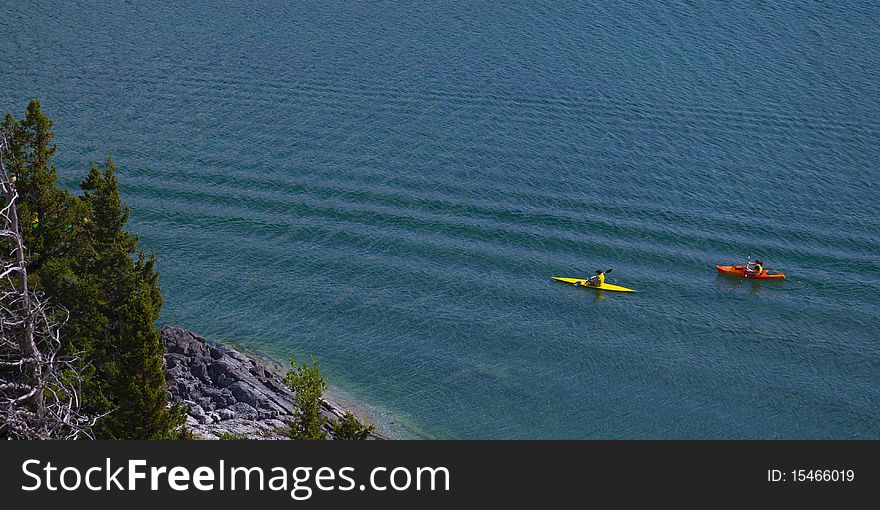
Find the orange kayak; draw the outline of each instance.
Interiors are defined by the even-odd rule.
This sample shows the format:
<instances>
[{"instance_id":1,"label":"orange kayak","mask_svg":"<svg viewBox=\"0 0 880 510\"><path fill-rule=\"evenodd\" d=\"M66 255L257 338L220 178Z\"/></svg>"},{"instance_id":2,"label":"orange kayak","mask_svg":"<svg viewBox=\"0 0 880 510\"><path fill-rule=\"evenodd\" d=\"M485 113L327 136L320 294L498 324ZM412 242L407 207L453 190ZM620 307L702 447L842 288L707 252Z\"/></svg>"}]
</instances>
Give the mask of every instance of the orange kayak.
<instances>
[{"instance_id":1,"label":"orange kayak","mask_svg":"<svg viewBox=\"0 0 880 510\"><path fill-rule=\"evenodd\" d=\"M746 266L738 265L740 266L731 266L717 265L716 268L719 273L731 276L734 276L742 278L763 279L784 279L785 275L781 272L764 270L759 274L748 274L746 271Z\"/></svg>"}]
</instances>

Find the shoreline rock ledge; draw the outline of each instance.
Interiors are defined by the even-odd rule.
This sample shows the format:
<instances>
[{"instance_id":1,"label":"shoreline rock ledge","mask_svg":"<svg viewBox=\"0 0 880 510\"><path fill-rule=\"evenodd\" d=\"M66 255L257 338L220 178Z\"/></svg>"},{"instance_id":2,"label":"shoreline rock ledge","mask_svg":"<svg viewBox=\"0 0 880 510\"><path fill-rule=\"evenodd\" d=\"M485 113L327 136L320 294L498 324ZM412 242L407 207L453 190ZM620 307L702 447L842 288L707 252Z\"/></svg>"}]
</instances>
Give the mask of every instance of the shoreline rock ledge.
<instances>
[{"instance_id":1,"label":"shoreline rock ledge","mask_svg":"<svg viewBox=\"0 0 880 510\"><path fill-rule=\"evenodd\" d=\"M209 343L202 337L188 330L174 327L162 327L159 335L166 344L166 382L169 401L182 403L188 407L187 425L198 439L220 439L225 436L244 437L250 439L290 439L279 432L293 416L294 394L283 382L281 375L268 368L268 364L248 356L228 346ZM325 398L322 404L322 414L332 421L342 417L346 410ZM383 439L374 434L370 439ZM325 426L329 433L332 439L332 430Z\"/></svg>"}]
</instances>

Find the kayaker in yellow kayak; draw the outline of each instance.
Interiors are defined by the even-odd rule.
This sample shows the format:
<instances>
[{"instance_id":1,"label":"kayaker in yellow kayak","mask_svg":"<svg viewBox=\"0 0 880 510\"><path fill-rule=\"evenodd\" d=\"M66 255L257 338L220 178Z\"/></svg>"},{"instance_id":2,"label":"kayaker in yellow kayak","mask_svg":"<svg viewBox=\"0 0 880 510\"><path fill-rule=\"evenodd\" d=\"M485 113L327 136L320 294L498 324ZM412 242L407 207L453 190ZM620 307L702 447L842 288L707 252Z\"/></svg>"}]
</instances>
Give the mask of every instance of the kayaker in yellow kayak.
<instances>
[{"instance_id":1,"label":"kayaker in yellow kayak","mask_svg":"<svg viewBox=\"0 0 880 510\"><path fill-rule=\"evenodd\" d=\"M603 271L597 269L594 275L587 279L585 284L581 285L598 287L605 283L605 275Z\"/></svg>"}]
</instances>

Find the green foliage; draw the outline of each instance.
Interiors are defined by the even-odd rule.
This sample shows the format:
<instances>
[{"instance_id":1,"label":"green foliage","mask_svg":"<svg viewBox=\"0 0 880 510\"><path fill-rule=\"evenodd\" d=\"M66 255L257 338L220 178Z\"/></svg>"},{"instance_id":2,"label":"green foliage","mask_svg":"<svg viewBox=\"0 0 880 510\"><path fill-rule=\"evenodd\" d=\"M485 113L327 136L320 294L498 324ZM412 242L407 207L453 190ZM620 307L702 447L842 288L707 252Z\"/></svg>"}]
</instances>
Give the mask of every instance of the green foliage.
<instances>
[{"instance_id":1,"label":"green foliage","mask_svg":"<svg viewBox=\"0 0 880 510\"><path fill-rule=\"evenodd\" d=\"M293 439L304 440L326 440L328 435L323 426L328 423L328 419L320 414L323 393L327 388L327 383L321 375L317 360L313 358L311 366L307 364L297 365L294 359L290 360L291 368L284 377L284 382L295 394L295 403L294 416L284 433ZM335 439L342 440L366 440L375 429L375 425L363 426L351 412L346 412L341 420L329 422Z\"/></svg>"},{"instance_id":2,"label":"green foliage","mask_svg":"<svg viewBox=\"0 0 880 510\"><path fill-rule=\"evenodd\" d=\"M57 170L51 160L57 148L52 142L54 135L52 131L53 122L42 113L39 102L33 99L28 105L24 119L18 122L8 113L2 125L2 129L10 144L9 153L5 159L8 169L17 179L16 186L19 192L18 212L22 231L28 252L28 264L29 274L38 279L40 270L46 263L65 259L77 243L77 228L84 213L84 206L77 198L57 185Z\"/></svg>"},{"instance_id":3,"label":"green foliage","mask_svg":"<svg viewBox=\"0 0 880 510\"><path fill-rule=\"evenodd\" d=\"M350 412L346 412L340 421L335 421L332 425L334 433L334 438L338 440L366 440L375 429L374 425L365 426Z\"/></svg>"},{"instance_id":4,"label":"green foliage","mask_svg":"<svg viewBox=\"0 0 880 510\"><path fill-rule=\"evenodd\" d=\"M180 430L178 436L174 439L183 440L197 440L196 436L193 434L192 430L187 427L183 426ZM186 411L184 407L184 420L186 416L185 413Z\"/></svg>"},{"instance_id":5,"label":"green foliage","mask_svg":"<svg viewBox=\"0 0 880 510\"><path fill-rule=\"evenodd\" d=\"M98 294L97 311L108 320L102 321L100 349L96 349L103 359L98 369L105 392L111 395L116 408L102 423L100 429L103 437L123 439L171 439L177 437L185 417L183 409L178 407L167 409L163 359L165 348L155 328L163 302L158 285L158 274L154 269L156 256L139 251L136 261L133 257L137 250L138 238L123 230L130 213L119 196L115 165L109 157L103 170L93 164L87 177L81 184L84 194L83 201L89 205L90 219L84 226L88 242L87 250L92 256L80 267L97 285Z\"/></svg>"},{"instance_id":6,"label":"green foliage","mask_svg":"<svg viewBox=\"0 0 880 510\"><path fill-rule=\"evenodd\" d=\"M63 354L76 353L88 363L82 366L84 407L91 415L109 414L97 424L98 437L110 439L169 439L184 436L185 410L182 406L167 406L163 361L165 349L155 328L163 302L159 288L154 256L138 251L138 238L124 229L130 214L120 197L115 165L108 156L103 168L93 164L81 185L84 195L78 198L58 186L56 167L50 162L57 148L53 143L52 122L42 112L38 101L32 100L27 108L24 120L18 122L8 113L1 127L10 142L9 168L16 177L21 198L19 207L28 254L28 269L33 285L71 313L62 333Z\"/></svg>"},{"instance_id":7,"label":"green foliage","mask_svg":"<svg viewBox=\"0 0 880 510\"><path fill-rule=\"evenodd\" d=\"M295 402L294 417L291 421L288 433L292 439L307 440L323 440L327 438L327 432L322 428L328 420L320 414L321 409L322 395L327 388L326 382L321 375L317 360L313 358L311 367L307 364L297 365L294 359L290 360L291 370L289 370L284 378L284 382L295 394Z\"/></svg>"},{"instance_id":8,"label":"green foliage","mask_svg":"<svg viewBox=\"0 0 880 510\"><path fill-rule=\"evenodd\" d=\"M220 440L246 440L249 439L245 436L240 434L236 434L224 431L225 432L221 432L219 436Z\"/></svg>"}]
</instances>

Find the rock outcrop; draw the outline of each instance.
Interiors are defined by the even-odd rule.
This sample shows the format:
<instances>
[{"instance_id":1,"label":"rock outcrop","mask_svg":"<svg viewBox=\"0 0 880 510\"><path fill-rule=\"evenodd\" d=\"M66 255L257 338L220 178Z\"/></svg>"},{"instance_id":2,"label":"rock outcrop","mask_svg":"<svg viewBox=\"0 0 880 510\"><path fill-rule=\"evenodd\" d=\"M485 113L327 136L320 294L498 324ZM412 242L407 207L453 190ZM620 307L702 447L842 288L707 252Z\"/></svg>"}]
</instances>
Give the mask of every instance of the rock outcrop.
<instances>
[{"instance_id":1,"label":"rock outcrop","mask_svg":"<svg viewBox=\"0 0 880 510\"><path fill-rule=\"evenodd\" d=\"M210 344L202 337L182 328L164 327L159 332L167 347L165 358L167 372L166 378L169 401L184 403L188 408L187 424L198 438L215 439L232 436L253 439L287 439L279 432L291 418L294 407L294 394L283 382L281 376L262 363L227 346ZM326 398L322 404L322 414L332 420L339 419L346 411Z\"/></svg>"}]
</instances>

